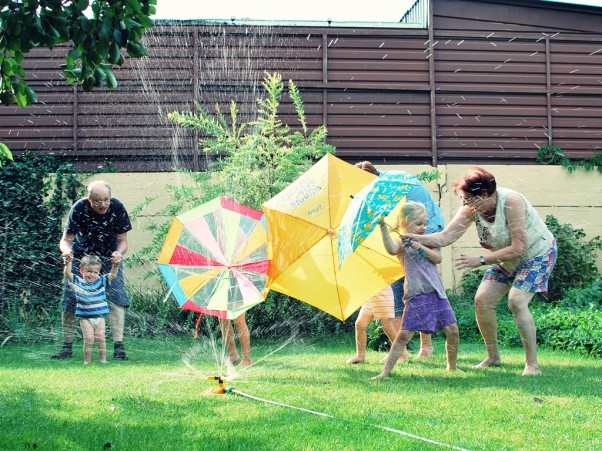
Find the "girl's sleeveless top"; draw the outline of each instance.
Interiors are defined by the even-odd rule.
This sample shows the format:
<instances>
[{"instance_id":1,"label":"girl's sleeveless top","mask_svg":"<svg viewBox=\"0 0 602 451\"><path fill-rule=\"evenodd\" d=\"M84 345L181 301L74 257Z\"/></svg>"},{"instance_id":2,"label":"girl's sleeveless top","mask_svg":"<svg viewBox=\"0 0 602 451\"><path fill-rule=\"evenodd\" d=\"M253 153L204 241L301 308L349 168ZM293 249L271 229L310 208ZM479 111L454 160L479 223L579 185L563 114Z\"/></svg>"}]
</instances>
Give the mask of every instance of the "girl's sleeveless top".
<instances>
[{"instance_id":1,"label":"girl's sleeveless top","mask_svg":"<svg viewBox=\"0 0 602 451\"><path fill-rule=\"evenodd\" d=\"M439 299L447 299L444 286L436 264L430 261L423 252L414 250L406 243L403 254L403 264L405 271L404 291L403 302L407 303L414 297L421 294L436 294Z\"/></svg>"}]
</instances>

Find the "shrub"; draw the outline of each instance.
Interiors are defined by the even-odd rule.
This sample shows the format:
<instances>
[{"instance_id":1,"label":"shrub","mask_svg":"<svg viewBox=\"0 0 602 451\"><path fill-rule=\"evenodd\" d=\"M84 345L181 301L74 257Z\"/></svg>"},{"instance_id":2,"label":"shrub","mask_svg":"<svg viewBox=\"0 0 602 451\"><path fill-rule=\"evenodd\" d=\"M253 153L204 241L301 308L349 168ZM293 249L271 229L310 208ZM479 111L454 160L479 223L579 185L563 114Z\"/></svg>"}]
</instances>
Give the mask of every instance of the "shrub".
<instances>
[{"instance_id":1,"label":"shrub","mask_svg":"<svg viewBox=\"0 0 602 451\"><path fill-rule=\"evenodd\" d=\"M558 255L556 264L549 281L549 293L542 295L548 300L556 303L566 296L572 288L583 288L600 279L600 274L596 265L597 252L602 250L602 239L598 236L588 240L583 229L575 229L571 224L561 224L553 215L547 215L546 224L554 236L558 247Z\"/></svg>"},{"instance_id":2,"label":"shrub","mask_svg":"<svg viewBox=\"0 0 602 451\"><path fill-rule=\"evenodd\" d=\"M376 320L370 322L367 328L367 335L368 339L367 344L367 349L372 349L381 352L388 352L392 344L384 331L382 324L380 320ZM417 332L407 346L407 350L413 350L419 347L419 335Z\"/></svg>"},{"instance_id":3,"label":"shrub","mask_svg":"<svg viewBox=\"0 0 602 451\"><path fill-rule=\"evenodd\" d=\"M594 156L592 157L579 160L570 160L558 146L543 146L538 150L537 161L543 164L554 165L562 165L570 173L574 173L579 167L588 171L596 170L602 173L602 153L593 147Z\"/></svg>"},{"instance_id":4,"label":"shrub","mask_svg":"<svg viewBox=\"0 0 602 451\"><path fill-rule=\"evenodd\" d=\"M367 327L367 349L371 349L377 351L383 351L388 352L391 346L391 342L385 333L380 321L376 320L370 322Z\"/></svg>"},{"instance_id":5,"label":"shrub","mask_svg":"<svg viewBox=\"0 0 602 451\"><path fill-rule=\"evenodd\" d=\"M128 285L127 289L131 307L126 311L125 332L128 336L143 337L152 337L166 334L177 335L191 334L195 327L196 313L180 309L176 302L170 297L165 299L168 288L164 281L160 281L157 287L150 288L135 287Z\"/></svg>"},{"instance_id":6,"label":"shrub","mask_svg":"<svg viewBox=\"0 0 602 451\"><path fill-rule=\"evenodd\" d=\"M78 192L82 187L70 164L62 164L51 157L37 157L27 152L0 166L0 184L2 191L0 202L0 254L2 258L0 269L0 334L25 339L47 338L47 334L59 318L58 306L62 289L62 266L58 244L62 231L62 220L72 203L79 197Z\"/></svg>"},{"instance_id":7,"label":"shrub","mask_svg":"<svg viewBox=\"0 0 602 451\"><path fill-rule=\"evenodd\" d=\"M602 313L595 305L591 304L585 309L581 310L557 306L537 317L536 322L538 329L538 342L555 349L576 352L580 354L596 357L602 357Z\"/></svg>"},{"instance_id":8,"label":"shrub","mask_svg":"<svg viewBox=\"0 0 602 451\"><path fill-rule=\"evenodd\" d=\"M247 322L254 336L269 337L296 335L317 337L336 333L347 332L353 329L354 322L352 317L343 322L306 303L302 302L278 292L271 291L265 301L253 308L252 313L247 316Z\"/></svg>"},{"instance_id":9,"label":"shrub","mask_svg":"<svg viewBox=\"0 0 602 451\"><path fill-rule=\"evenodd\" d=\"M600 308L602 305L602 280L597 280L584 287L573 288L568 291L562 299L558 302L558 306L570 308L584 308L592 305L596 308Z\"/></svg>"}]
</instances>

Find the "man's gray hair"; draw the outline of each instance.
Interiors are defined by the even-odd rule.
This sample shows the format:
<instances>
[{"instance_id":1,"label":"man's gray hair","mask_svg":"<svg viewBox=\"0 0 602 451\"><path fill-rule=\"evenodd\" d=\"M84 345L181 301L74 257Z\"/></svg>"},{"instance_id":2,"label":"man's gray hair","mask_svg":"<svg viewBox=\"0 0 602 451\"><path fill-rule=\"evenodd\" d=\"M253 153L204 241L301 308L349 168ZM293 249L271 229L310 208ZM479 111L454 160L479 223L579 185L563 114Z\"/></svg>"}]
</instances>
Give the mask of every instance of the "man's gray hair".
<instances>
[{"instance_id":1,"label":"man's gray hair","mask_svg":"<svg viewBox=\"0 0 602 451\"><path fill-rule=\"evenodd\" d=\"M88 186L87 189L88 196L92 196L90 195L99 188L102 187L107 189L109 193L110 196L111 194L111 189L110 185L106 182L101 180L91 182Z\"/></svg>"}]
</instances>

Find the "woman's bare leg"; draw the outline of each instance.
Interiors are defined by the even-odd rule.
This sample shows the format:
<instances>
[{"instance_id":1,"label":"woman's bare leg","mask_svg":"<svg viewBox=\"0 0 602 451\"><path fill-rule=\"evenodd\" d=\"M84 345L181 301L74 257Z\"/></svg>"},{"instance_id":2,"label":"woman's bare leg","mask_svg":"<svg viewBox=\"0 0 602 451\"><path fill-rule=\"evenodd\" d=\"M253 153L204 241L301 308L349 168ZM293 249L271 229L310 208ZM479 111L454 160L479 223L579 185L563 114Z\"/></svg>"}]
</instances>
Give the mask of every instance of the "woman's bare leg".
<instances>
[{"instance_id":1,"label":"woman's bare leg","mask_svg":"<svg viewBox=\"0 0 602 451\"><path fill-rule=\"evenodd\" d=\"M484 339L487 351L487 358L474 368L484 368L490 366L498 366L502 363L499 353L497 338L497 319L495 309L500 300L511 288L507 285L492 281L482 281L475 296L475 306L476 318L480 332Z\"/></svg>"},{"instance_id":2,"label":"woman's bare leg","mask_svg":"<svg viewBox=\"0 0 602 451\"><path fill-rule=\"evenodd\" d=\"M529 308L529 304L535 293L529 293L513 287L509 292L508 303L509 308L513 315L516 324L525 350L526 362L523 375L537 375L541 374L541 370L539 366L537 357L536 330L535 324Z\"/></svg>"},{"instance_id":3,"label":"woman's bare leg","mask_svg":"<svg viewBox=\"0 0 602 451\"><path fill-rule=\"evenodd\" d=\"M373 319L373 314L362 308L355 323L356 355L348 359L345 363L352 364L363 363L365 359L367 340L367 327Z\"/></svg>"},{"instance_id":4,"label":"woman's bare leg","mask_svg":"<svg viewBox=\"0 0 602 451\"><path fill-rule=\"evenodd\" d=\"M114 342L123 342L124 328L125 315L125 311L124 307L121 307L114 304L110 304L109 322Z\"/></svg>"}]
</instances>

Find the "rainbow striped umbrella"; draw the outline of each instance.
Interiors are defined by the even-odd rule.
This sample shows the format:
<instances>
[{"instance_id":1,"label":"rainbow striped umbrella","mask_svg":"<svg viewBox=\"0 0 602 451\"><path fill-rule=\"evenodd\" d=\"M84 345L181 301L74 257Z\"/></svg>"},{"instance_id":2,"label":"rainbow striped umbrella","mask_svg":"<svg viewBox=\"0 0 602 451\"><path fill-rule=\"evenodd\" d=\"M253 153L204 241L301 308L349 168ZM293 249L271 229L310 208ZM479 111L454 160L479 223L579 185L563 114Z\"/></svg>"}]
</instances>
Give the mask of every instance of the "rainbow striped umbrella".
<instances>
[{"instance_id":1,"label":"rainbow striped umbrella","mask_svg":"<svg viewBox=\"0 0 602 451\"><path fill-rule=\"evenodd\" d=\"M267 242L265 221L262 213L225 197L218 197L174 218L157 261L159 269L166 281L172 294L181 308L229 319L233 319L265 299L267 294L266 283L266 276L268 265Z\"/></svg>"}]
</instances>

